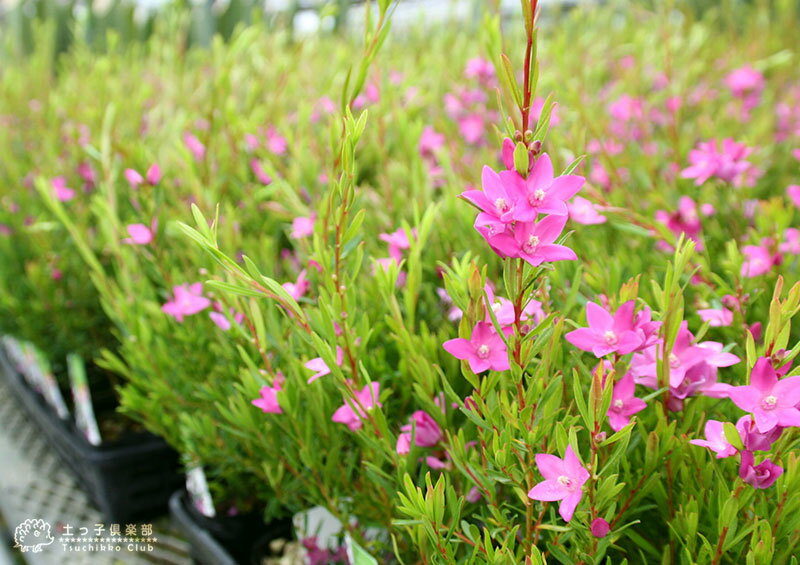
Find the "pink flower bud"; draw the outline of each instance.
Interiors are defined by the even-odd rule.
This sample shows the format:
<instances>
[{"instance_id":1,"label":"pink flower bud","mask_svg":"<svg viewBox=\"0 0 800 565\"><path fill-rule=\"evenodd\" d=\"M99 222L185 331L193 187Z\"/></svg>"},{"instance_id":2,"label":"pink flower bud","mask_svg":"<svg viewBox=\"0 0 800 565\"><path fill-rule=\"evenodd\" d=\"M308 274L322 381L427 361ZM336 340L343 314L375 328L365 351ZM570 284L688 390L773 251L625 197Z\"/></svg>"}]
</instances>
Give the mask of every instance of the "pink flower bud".
<instances>
[{"instance_id":1,"label":"pink flower bud","mask_svg":"<svg viewBox=\"0 0 800 565\"><path fill-rule=\"evenodd\" d=\"M154 163L149 168L146 173L146 180L149 185L154 186L160 182L161 178L161 172L160 168L158 164Z\"/></svg>"},{"instance_id":2,"label":"pink flower bud","mask_svg":"<svg viewBox=\"0 0 800 565\"><path fill-rule=\"evenodd\" d=\"M592 521L590 529L593 536L597 538L602 538L608 535L610 531L610 525L605 519L601 518L597 518Z\"/></svg>"}]
</instances>

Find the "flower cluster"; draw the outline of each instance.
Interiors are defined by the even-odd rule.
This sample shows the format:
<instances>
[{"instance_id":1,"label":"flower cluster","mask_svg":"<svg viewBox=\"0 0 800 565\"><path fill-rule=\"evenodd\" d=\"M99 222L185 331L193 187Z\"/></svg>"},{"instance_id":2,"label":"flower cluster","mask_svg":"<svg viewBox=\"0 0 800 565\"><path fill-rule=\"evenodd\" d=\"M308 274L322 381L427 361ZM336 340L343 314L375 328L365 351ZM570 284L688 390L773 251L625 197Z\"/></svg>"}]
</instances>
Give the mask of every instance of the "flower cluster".
<instances>
[{"instance_id":1,"label":"flower cluster","mask_svg":"<svg viewBox=\"0 0 800 565\"><path fill-rule=\"evenodd\" d=\"M735 425L735 431L726 432L726 428L733 425L710 419L705 424L705 440L691 439L690 443L707 448L715 453L717 458L725 458L740 454L739 474L741 479L755 488L769 488L784 471L768 457L756 466L754 451L770 451L773 444L781 435L784 428L800 426L800 376L778 379L790 369L789 363L776 370L767 356L758 359L751 373L749 385L728 388L725 394L737 407L750 413L739 419Z\"/></svg>"},{"instance_id":2,"label":"flower cluster","mask_svg":"<svg viewBox=\"0 0 800 565\"><path fill-rule=\"evenodd\" d=\"M630 422L630 416L644 409L645 404L634 396L636 383L655 390L659 388L658 377L658 368L663 342L658 333L662 322L652 321L650 310L646 307L635 314L635 302L631 300L621 305L613 315L598 304L591 302L587 303L586 312L588 327L576 329L566 334L565 339L579 349L591 352L599 358L612 354L618 359L627 354L632 354L629 369L614 386L611 406L608 413L609 423L616 432ZM699 394L716 398L724 396L731 387L726 384L717 382L718 368L730 366L739 362L739 357L724 351L721 343L710 341L695 343L694 337L684 321L679 330L668 359L669 377L669 396L668 405L672 411L682 410L684 399ZM614 367L609 363L608 368L610 373Z\"/></svg>"},{"instance_id":3,"label":"flower cluster","mask_svg":"<svg viewBox=\"0 0 800 565\"><path fill-rule=\"evenodd\" d=\"M496 331L493 325L492 315L506 337L514 332L515 314L514 305L509 299L495 295L492 284L487 283L484 289L486 296L484 319L474 326L470 339L460 338L449 340L443 344L444 349L457 358L468 362L471 370L477 374L488 370L503 371L509 369L507 349L504 339ZM545 317L541 302L532 299L521 308L520 315L521 330L526 333ZM462 312L455 307L450 314L450 319L460 319ZM445 290L443 296L450 300Z\"/></svg>"},{"instance_id":4,"label":"flower cluster","mask_svg":"<svg viewBox=\"0 0 800 565\"><path fill-rule=\"evenodd\" d=\"M682 234L696 243L697 251L702 251L704 247L700 234L702 229L701 216L710 216L714 214L714 208L709 204L704 204L699 207L699 214L697 204L690 196L682 196L679 200L678 209L674 212L670 213L659 209L655 215L655 219L665 225L677 238ZM671 252L674 248L665 242L661 241L656 244L660 249Z\"/></svg>"},{"instance_id":5,"label":"flower cluster","mask_svg":"<svg viewBox=\"0 0 800 565\"><path fill-rule=\"evenodd\" d=\"M667 360L669 372L669 398L668 405L671 410L676 411L683 409L683 403L686 398L700 394L708 397L717 398L723 397L730 385L717 382L718 368L731 366L741 361L737 356L724 351L721 343L710 341L696 343L693 334L687 329L687 322L682 322ZM659 341L632 357L630 369L637 383L655 390L659 388L657 369L662 343Z\"/></svg>"},{"instance_id":6,"label":"flower cluster","mask_svg":"<svg viewBox=\"0 0 800 565\"><path fill-rule=\"evenodd\" d=\"M749 148L743 144L735 142L732 138L725 138L721 143L716 140L712 140L699 143L696 148L690 151L688 157L690 165L681 172L682 178L694 179L697 186L702 185L711 178L715 177L738 188L743 186L752 187L763 172L746 159L753 153L753 149Z\"/></svg>"},{"instance_id":7,"label":"flower cluster","mask_svg":"<svg viewBox=\"0 0 800 565\"><path fill-rule=\"evenodd\" d=\"M467 190L460 196L481 210L475 221L475 228L499 256L505 258L522 258L533 266L548 262L577 259L575 253L567 247L555 243L564 229L568 215L567 201L579 191L584 181L583 177L575 175L564 175L555 177L552 162L548 154L544 153L531 162L530 171L525 177L512 168L498 173L485 165L482 175L482 190ZM506 165L514 165L506 160Z\"/></svg>"}]
</instances>

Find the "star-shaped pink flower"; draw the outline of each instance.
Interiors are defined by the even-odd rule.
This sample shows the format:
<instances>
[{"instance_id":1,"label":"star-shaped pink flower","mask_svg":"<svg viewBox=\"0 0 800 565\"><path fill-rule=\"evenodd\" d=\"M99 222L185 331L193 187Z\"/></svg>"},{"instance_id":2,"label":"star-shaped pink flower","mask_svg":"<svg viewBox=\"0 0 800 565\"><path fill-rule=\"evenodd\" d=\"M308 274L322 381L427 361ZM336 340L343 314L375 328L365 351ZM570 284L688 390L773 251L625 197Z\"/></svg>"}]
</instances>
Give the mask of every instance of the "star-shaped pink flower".
<instances>
[{"instance_id":1,"label":"star-shaped pink flower","mask_svg":"<svg viewBox=\"0 0 800 565\"><path fill-rule=\"evenodd\" d=\"M800 411L796 406L800 401L800 376L791 377L778 380L778 372L773 368L769 358L763 357L756 362L751 374L750 385L733 387L728 392L729 398L740 408L753 414L758 431L762 433L768 432L777 426L787 427L792 426L800 426Z\"/></svg>"},{"instance_id":2,"label":"star-shaped pink flower","mask_svg":"<svg viewBox=\"0 0 800 565\"><path fill-rule=\"evenodd\" d=\"M528 493L528 497L534 500L547 501L561 501L559 507L559 513L566 522L570 521L578 504L582 497L582 487L589 478L590 474L581 464L572 447L568 446L563 459L549 454L536 454L535 459L539 471L545 479L533 487Z\"/></svg>"}]
</instances>

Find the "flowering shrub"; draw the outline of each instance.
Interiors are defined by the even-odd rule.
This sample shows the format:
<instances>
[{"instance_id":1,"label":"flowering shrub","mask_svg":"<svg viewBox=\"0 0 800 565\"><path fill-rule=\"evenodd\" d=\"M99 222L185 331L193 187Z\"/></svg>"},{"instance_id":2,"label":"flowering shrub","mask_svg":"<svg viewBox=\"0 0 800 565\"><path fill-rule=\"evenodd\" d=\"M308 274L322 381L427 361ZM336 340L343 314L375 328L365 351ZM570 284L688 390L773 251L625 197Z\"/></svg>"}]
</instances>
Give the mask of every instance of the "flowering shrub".
<instances>
[{"instance_id":1,"label":"flowering shrub","mask_svg":"<svg viewBox=\"0 0 800 565\"><path fill-rule=\"evenodd\" d=\"M480 28L481 50L463 33L390 35L391 2L373 5L363 43L324 36L294 47L253 27L180 59L167 22L146 55L132 48L93 59L75 50L46 100L30 100L36 82L14 67L3 76L0 115L20 125L5 152L18 160L4 174L1 250L18 271L4 282L5 332L36 335L45 321L26 321L28 301L43 309L43 298L25 298L55 256L70 266L70 285L56 304L64 308L86 291L92 312L112 328L114 338L97 339L77 326L66 332L102 366L122 376L120 407L207 470L218 505L265 507L265 518L322 504L341 521L349 536L381 562L430 563L791 562L798 534L796 426L800 425L796 315L800 307L795 256L800 250L794 223L798 164L797 75L787 46L799 17L791 3L737 8L735 23L712 10L700 20L683 11L618 13L611 7L572 12L553 25L537 18L537 2L522 1L522 18L502 34L499 19L487 15ZM93 72L104 78L92 92L97 105L80 105ZM418 44L446 56L415 57ZM52 71L40 57L40 80Z\"/></svg>"}]
</instances>

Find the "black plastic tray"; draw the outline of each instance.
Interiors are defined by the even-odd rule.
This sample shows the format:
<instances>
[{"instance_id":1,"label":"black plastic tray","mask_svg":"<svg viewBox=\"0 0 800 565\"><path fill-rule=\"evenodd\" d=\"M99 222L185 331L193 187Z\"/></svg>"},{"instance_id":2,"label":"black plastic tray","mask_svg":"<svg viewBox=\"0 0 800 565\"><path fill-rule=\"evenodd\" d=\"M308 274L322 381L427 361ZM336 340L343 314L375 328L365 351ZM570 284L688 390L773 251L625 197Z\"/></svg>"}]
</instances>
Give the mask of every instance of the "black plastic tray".
<instances>
[{"instance_id":1,"label":"black plastic tray","mask_svg":"<svg viewBox=\"0 0 800 565\"><path fill-rule=\"evenodd\" d=\"M287 519L265 524L258 513L252 513L231 517L209 518L201 515L190 505L186 491L182 489L174 493L170 499L170 513L176 526L187 538L190 545L190 556L195 563L201 565L260 565L262 557L269 555L269 545L272 540L292 537L292 521Z\"/></svg>"},{"instance_id":2,"label":"black plastic tray","mask_svg":"<svg viewBox=\"0 0 800 565\"><path fill-rule=\"evenodd\" d=\"M29 386L7 358L4 349L0 346L0 370L23 408L43 434L51 447L77 477L79 483L109 522L123 524L152 518L166 512L170 495L184 482L178 454L162 439L150 433L131 434L118 441L94 446L87 441L71 420L61 420L40 394Z\"/></svg>"}]
</instances>

